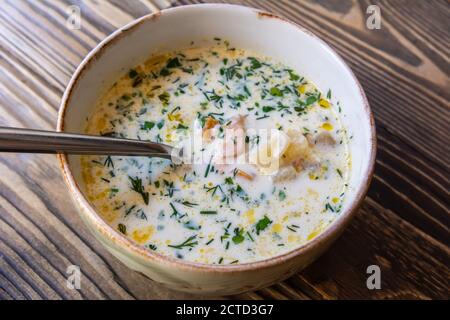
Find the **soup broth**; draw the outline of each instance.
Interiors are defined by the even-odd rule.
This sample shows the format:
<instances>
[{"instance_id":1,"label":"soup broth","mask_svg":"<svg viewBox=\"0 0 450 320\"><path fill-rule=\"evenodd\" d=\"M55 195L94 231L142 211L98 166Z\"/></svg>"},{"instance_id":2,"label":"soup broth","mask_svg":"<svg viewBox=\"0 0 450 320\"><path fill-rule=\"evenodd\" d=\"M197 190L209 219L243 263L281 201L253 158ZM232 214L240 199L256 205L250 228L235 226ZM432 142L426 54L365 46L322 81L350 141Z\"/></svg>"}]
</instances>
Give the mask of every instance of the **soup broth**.
<instances>
[{"instance_id":1,"label":"soup broth","mask_svg":"<svg viewBox=\"0 0 450 320\"><path fill-rule=\"evenodd\" d=\"M324 94L310 81L284 64L257 53L233 47L226 41L215 39L215 44L191 48L156 56L128 71L99 99L87 122L86 133L154 141L184 148L190 158L180 165L160 158L111 156L83 156L81 160L87 196L105 221L138 244L164 255L195 262L211 264L230 264L251 262L279 255L294 249L319 235L339 214L344 201L350 166L350 158L346 133L340 122L340 106L331 102L331 90ZM202 141L195 144L193 137L197 137Z\"/></svg>"}]
</instances>

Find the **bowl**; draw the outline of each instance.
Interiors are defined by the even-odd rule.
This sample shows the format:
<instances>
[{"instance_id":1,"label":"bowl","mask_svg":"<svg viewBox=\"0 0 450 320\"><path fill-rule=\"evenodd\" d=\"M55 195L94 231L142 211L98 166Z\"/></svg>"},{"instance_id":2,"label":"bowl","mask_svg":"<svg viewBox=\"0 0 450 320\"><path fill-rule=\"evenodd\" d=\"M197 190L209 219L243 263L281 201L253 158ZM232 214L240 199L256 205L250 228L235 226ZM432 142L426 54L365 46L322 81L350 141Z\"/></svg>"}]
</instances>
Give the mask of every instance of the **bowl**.
<instances>
[{"instance_id":1,"label":"bowl","mask_svg":"<svg viewBox=\"0 0 450 320\"><path fill-rule=\"evenodd\" d=\"M138 245L108 225L97 213L85 196L81 173L80 156L58 154L62 171L71 195L83 221L95 236L108 250L128 267L169 288L204 295L228 295L261 288L283 280L309 265L337 239L357 211L365 196L373 173L376 149L375 128L372 114L362 87L350 69L331 47L309 31L279 16L247 7L221 4L202 4L172 8L142 17L117 30L95 47L80 64L67 86L62 100L58 118L57 131L72 132L83 132L86 118L91 112L96 100L118 77L153 54L173 51L188 46L192 42L205 42L216 37L226 39L236 47L255 51L274 58L295 69L322 89L332 89L334 106L338 101L342 109L341 118L344 126L352 137L349 143L352 164L346 200L339 217L317 237L292 251L261 261L231 265L210 265L185 261L161 255Z\"/></svg>"}]
</instances>

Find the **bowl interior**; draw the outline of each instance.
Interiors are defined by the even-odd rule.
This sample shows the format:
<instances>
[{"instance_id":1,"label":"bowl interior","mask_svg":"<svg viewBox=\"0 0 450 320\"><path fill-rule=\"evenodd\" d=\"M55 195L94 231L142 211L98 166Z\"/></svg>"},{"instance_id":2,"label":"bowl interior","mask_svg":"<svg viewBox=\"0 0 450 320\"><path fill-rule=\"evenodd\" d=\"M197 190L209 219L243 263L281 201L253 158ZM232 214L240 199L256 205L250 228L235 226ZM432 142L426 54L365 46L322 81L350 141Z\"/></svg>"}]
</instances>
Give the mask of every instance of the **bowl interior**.
<instances>
[{"instance_id":1,"label":"bowl interior","mask_svg":"<svg viewBox=\"0 0 450 320\"><path fill-rule=\"evenodd\" d=\"M59 122L58 129L69 132L83 132L86 118L91 112L97 98L121 75L137 64L141 63L152 54L170 51L189 46L192 40L199 45L211 41L216 37L228 40L232 46L252 50L274 58L288 65L313 82L325 93L330 89L335 109L338 101L342 109L341 116L343 124L351 138L349 145L352 161L350 181L341 216L345 213L358 196L358 192L365 186L373 155L373 147L370 111L362 91L352 72L328 46L315 36L293 24L282 19L245 7L226 5L200 5L170 9L150 17L145 17L127 26L110 36L88 55L77 71L65 95L66 109ZM83 193L84 185L81 176L79 156L69 156L69 168Z\"/></svg>"}]
</instances>

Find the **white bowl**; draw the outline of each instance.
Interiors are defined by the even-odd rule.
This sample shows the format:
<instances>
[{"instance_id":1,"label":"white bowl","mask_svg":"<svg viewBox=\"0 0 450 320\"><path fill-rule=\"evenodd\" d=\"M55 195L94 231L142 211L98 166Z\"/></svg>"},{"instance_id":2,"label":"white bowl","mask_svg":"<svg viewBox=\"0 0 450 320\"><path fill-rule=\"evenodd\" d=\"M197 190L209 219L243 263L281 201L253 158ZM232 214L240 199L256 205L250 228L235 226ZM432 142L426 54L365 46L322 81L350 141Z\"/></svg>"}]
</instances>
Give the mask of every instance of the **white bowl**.
<instances>
[{"instance_id":1,"label":"white bowl","mask_svg":"<svg viewBox=\"0 0 450 320\"><path fill-rule=\"evenodd\" d=\"M172 8L140 18L113 33L92 50L76 70L64 94L59 115L57 131L83 132L86 120L99 96L121 75L153 54L170 51L187 47L193 41L200 43L218 37L229 40L233 46L255 51L274 58L293 68L323 90L332 89L334 106L339 101L342 108L342 121L352 137L349 144L352 161L348 192L340 215L321 235L292 251L263 261L232 265L209 265L185 261L161 255L146 249L128 239L104 222L85 197L79 156L59 155L64 176L82 218L93 233L111 253L132 269L140 272L152 279L174 289L203 294L231 294L261 288L286 278L310 264L340 235L360 205L367 191L373 172L376 148L375 129L372 114L361 86L348 66L327 44L307 30L283 18L248 7L220 4L205 4Z\"/></svg>"}]
</instances>

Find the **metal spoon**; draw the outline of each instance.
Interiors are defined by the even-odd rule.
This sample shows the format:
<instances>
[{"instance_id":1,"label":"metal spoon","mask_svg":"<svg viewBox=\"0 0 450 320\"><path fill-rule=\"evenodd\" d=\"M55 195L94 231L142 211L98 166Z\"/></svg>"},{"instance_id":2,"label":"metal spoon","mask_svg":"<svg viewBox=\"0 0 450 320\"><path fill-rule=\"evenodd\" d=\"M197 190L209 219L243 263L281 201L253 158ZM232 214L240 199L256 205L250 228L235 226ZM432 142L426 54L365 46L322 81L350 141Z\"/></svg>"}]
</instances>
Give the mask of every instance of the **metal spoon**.
<instances>
[{"instance_id":1,"label":"metal spoon","mask_svg":"<svg viewBox=\"0 0 450 320\"><path fill-rule=\"evenodd\" d=\"M50 153L88 154L99 155L110 155L143 156L158 157L172 160L173 147L160 143L146 141L109 137L48 131L5 127L0 127L0 152ZM177 155L182 155L180 150Z\"/></svg>"}]
</instances>

